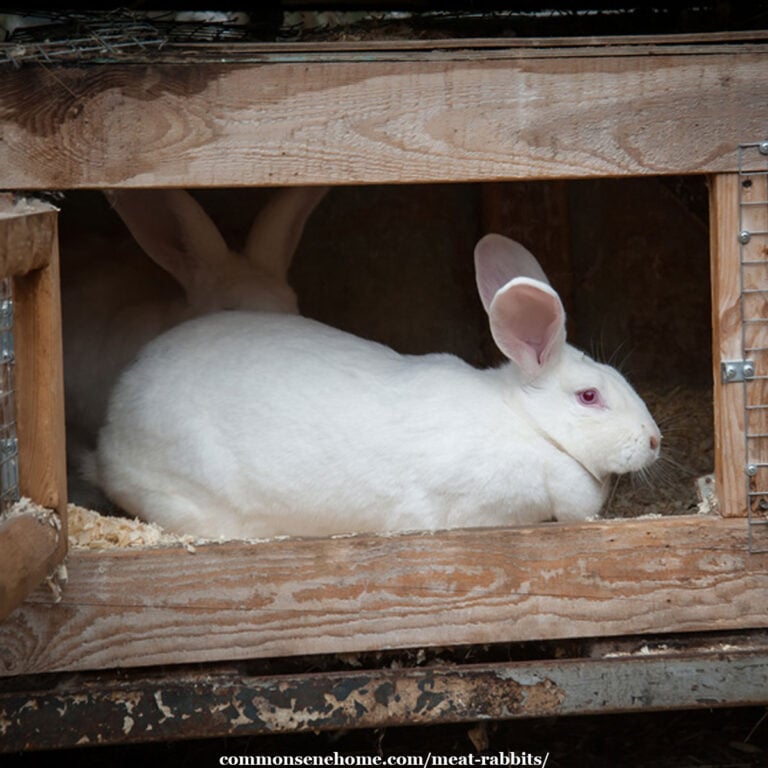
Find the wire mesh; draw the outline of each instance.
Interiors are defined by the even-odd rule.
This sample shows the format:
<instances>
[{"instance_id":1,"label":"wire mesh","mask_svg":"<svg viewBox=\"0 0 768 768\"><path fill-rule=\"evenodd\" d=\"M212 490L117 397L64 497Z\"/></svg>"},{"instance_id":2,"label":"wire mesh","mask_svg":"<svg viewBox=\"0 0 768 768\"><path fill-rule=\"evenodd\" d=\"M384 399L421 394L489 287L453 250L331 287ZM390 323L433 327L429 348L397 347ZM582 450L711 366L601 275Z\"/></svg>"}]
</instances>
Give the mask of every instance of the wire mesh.
<instances>
[{"instance_id":1,"label":"wire mesh","mask_svg":"<svg viewBox=\"0 0 768 768\"><path fill-rule=\"evenodd\" d=\"M14 398L14 368L15 362L13 328L13 305L11 279L2 279L0 283L0 512L4 512L19 499L18 454L18 445L16 433Z\"/></svg>"},{"instance_id":2,"label":"wire mesh","mask_svg":"<svg viewBox=\"0 0 768 768\"><path fill-rule=\"evenodd\" d=\"M745 476L749 533L748 540L750 553L768 553L768 142L764 141L739 145L739 226L742 347L745 361L751 364L751 376L745 377L742 385L744 392Z\"/></svg>"},{"instance_id":3,"label":"wire mesh","mask_svg":"<svg viewBox=\"0 0 768 768\"><path fill-rule=\"evenodd\" d=\"M516 40L527 37L580 37L708 33L719 32L764 40L767 0L755 0L748 4L689 3L685 14L667 4L610 3L592 2L580 6L558 0L547 4L517 2L512 9L494 1L473 6L451 0L435 10L416 0L406 0L394 9L393 4L347 0L343 4L285 1L252 5L248 11L206 10L143 10L137 7L101 10L4 9L0 16L0 63L18 67L25 63L73 65L156 61L162 55L178 61L214 61L249 56L240 43L306 43L416 40L433 41L486 38ZM223 44L206 53L199 44Z\"/></svg>"},{"instance_id":4,"label":"wire mesh","mask_svg":"<svg viewBox=\"0 0 768 768\"><path fill-rule=\"evenodd\" d=\"M242 41L259 24L246 24L247 18L241 14L225 12L134 12L127 8L108 11L56 11L0 16L4 20L5 44L0 46L0 64L9 63L17 67L30 62L46 64L69 64L122 62L149 55L171 43L221 43Z\"/></svg>"}]
</instances>

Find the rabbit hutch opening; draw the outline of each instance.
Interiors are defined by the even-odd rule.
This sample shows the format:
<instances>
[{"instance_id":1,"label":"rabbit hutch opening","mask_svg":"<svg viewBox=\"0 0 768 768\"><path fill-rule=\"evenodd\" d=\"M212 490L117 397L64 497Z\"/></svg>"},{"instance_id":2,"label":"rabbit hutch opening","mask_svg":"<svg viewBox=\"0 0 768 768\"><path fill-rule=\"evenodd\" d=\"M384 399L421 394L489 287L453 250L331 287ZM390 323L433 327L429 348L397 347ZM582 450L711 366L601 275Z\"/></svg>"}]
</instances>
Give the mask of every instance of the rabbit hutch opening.
<instances>
[{"instance_id":1,"label":"rabbit hutch opening","mask_svg":"<svg viewBox=\"0 0 768 768\"><path fill-rule=\"evenodd\" d=\"M498 366L504 358L494 342L476 288L472 250L483 233L496 232L515 237L536 254L565 305L569 340L595 357L614 361L639 389L666 437L663 458L648 475L616 477L602 515L607 518L711 512L714 504L711 361L701 350L711 347L706 182L701 176L618 180L332 187L311 213L292 260L288 280L297 295L301 314L413 356L436 352L455 354L478 369ZM62 261L65 367L70 455L80 458L79 432L89 432L84 450L93 450L96 425L104 421L104 403L93 403L93 390L82 378L109 375L110 360L91 374L94 351L127 344L120 366L127 365L146 338L199 312L181 297L182 288L140 248L101 192L74 192L61 201ZM281 191L258 189L206 189L189 193L237 253L243 252L254 219ZM80 506L106 510L115 506L93 494L72 461L69 499ZM131 201L174 217L152 189L122 193ZM213 277L205 297L209 311L234 308L239 297L214 295L220 285ZM155 221L128 212L128 224L151 252L146 230ZM144 304L163 316L145 333L135 327L145 321ZM179 314L165 310L174 301L185 305ZM178 220L180 228L196 226L196 222ZM114 259L105 262L102 254L109 249Z\"/></svg>"},{"instance_id":2,"label":"rabbit hutch opening","mask_svg":"<svg viewBox=\"0 0 768 768\"><path fill-rule=\"evenodd\" d=\"M758 528L743 515L759 511L762 463L748 444L750 434L761 441L760 413L763 367L754 330L762 316L764 157L760 152L768 92L765 37L633 41L629 44L505 45L359 50L250 51L251 60L183 63L169 47L134 66L115 61L84 66L9 69L0 87L5 132L0 151L6 189L63 191L54 203L60 208L63 328L92 309L99 332L115 303L105 287L86 293L118 259L143 257L101 190L189 188L234 247L241 247L255 212L277 187L330 184L330 191L309 219L289 274L304 314L408 353L453 352L477 367L500 361L474 284L472 250L480 235L494 230L521 240L540 260L567 308L569 341L621 365L663 428L665 456L647 484L620 481L602 519L585 523L264 541L203 542L71 506L67 583L35 590L0 625L2 677L419 648L765 629L768 576ZM758 166L741 175L739 145L751 141ZM567 694L555 693L538 712L568 712ZM167 291L169 277L154 270L153 290ZM757 376L744 371L746 338ZM289 727L319 727L317 719Z\"/></svg>"}]
</instances>

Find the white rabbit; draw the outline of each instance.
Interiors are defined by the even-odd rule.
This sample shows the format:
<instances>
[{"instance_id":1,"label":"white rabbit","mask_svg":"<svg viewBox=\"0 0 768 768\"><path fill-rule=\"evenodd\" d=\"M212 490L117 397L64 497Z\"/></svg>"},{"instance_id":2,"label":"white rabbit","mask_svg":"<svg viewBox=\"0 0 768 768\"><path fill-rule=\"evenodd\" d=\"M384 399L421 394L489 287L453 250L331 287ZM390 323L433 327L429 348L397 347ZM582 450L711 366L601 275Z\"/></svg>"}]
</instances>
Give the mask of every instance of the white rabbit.
<instances>
[{"instance_id":1,"label":"white rabbit","mask_svg":"<svg viewBox=\"0 0 768 768\"><path fill-rule=\"evenodd\" d=\"M566 343L563 305L533 257L521 245L498 235L488 235L477 244L475 255L478 288L489 317L494 340L511 362L481 371L450 355L402 356L391 349L299 316L225 311L185 323L152 342L117 384L98 446L97 470L106 493L123 509L175 531L207 537L260 537L416 530L582 520L599 513L611 475L644 469L659 456L661 434L641 399L615 369L595 362Z\"/></svg>"},{"instance_id":2,"label":"white rabbit","mask_svg":"<svg viewBox=\"0 0 768 768\"><path fill-rule=\"evenodd\" d=\"M93 450L105 415L109 394L121 371L131 362L144 344L170 327L190 318L225 308L298 313L296 297L287 280L287 272L309 216L326 193L327 187L296 187L276 190L261 209L249 231L243 253L233 252L203 208L187 191L176 189L118 190L105 194L149 259L129 253L102 254L67 272L64 262L62 285L65 384L68 452L77 466L84 455ZM70 467L70 497L79 503L98 506L101 501Z\"/></svg>"}]
</instances>

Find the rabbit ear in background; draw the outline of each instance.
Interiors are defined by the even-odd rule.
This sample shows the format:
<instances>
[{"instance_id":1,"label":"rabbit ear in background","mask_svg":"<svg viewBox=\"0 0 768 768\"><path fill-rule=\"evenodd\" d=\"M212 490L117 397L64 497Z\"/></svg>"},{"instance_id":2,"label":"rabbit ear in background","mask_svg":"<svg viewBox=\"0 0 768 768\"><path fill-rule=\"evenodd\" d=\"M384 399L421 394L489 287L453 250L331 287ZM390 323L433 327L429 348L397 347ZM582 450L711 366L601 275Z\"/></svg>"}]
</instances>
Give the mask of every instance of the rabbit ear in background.
<instances>
[{"instance_id":1,"label":"rabbit ear in background","mask_svg":"<svg viewBox=\"0 0 768 768\"><path fill-rule=\"evenodd\" d=\"M172 275L188 293L192 292L204 275L228 258L229 250L217 227L193 197L184 190L174 189L124 190L105 192L106 196L137 242L152 260Z\"/></svg>"},{"instance_id":2,"label":"rabbit ear in background","mask_svg":"<svg viewBox=\"0 0 768 768\"><path fill-rule=\"evenodd\" d=\"M513 278L526 277L549 285L547 277L535 257L522 244L501 235L492 233L484 236L477 244L474 251L476 280L480 296L487 313L496 293Z\"/></svg>"},{"instance_id":3,"label":"rabbit ear in background","mask_svg":"<svg viewBox=\"0 0 768 768\"><path fill-rule=\"evenodd\" d=\"M278 278L286 278L296 249L303 234L306 221L328 191L328 187L297 187L281 188L275 192L259 212L248 234L244 254L253 266L258 266L268 274Z\"/></svg>"}]
</instances>

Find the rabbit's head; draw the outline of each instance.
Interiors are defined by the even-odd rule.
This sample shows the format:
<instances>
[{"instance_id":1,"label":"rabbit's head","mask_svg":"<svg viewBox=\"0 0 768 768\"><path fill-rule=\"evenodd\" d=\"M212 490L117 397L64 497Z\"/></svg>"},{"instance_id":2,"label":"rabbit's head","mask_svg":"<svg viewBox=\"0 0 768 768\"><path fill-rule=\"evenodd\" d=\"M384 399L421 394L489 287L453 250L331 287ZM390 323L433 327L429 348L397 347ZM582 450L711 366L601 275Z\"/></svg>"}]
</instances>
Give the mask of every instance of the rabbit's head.
<instances>
[{"instance_id":1,"label":"rabbit's head","mask_svg":"<svg viewBox=\"0 0 768 768\"><path fill-rule=\"evenodd\" d=\"M626 380L615 368L597 362L566 343L566 325L563 305L535 259L521 244L494 233L481 239L474 252L479 293L488 314L493 339L510 361L508 399L517 412L523 413L537 431L556 447L574 458L597 479L602 481L609 475L638 471L650 465L660 454L661 434L645 404Z\"/></svg>"}]
</instances>

